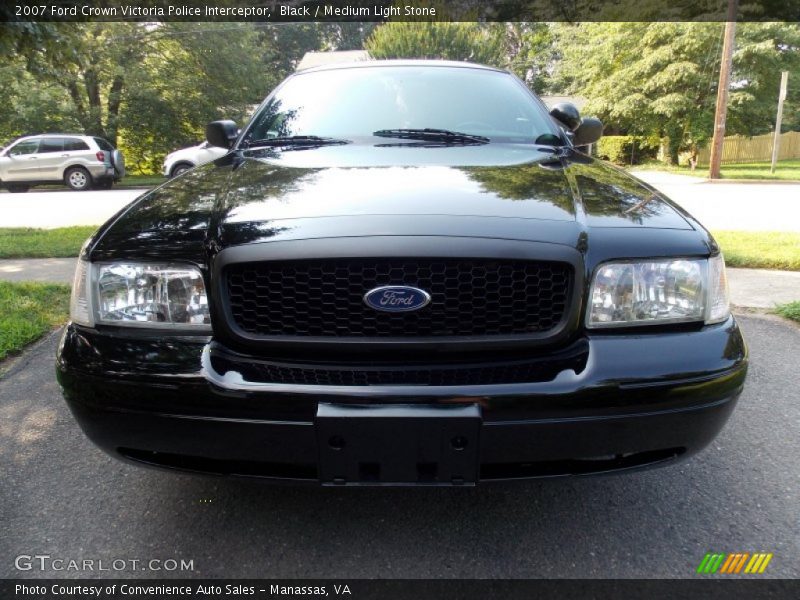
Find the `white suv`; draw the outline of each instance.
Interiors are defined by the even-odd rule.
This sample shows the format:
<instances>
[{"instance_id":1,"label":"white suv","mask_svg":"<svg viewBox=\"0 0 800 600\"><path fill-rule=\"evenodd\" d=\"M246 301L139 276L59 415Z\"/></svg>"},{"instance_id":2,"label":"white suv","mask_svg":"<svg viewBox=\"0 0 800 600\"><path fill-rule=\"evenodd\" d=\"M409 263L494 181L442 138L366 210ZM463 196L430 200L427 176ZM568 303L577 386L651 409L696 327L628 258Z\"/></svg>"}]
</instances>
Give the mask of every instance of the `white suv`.
<instances>
[{"instance_id":1,"label":"white suv","mask_svg":"<svg viewBox=\"0 0 800 600\"><path fill-rule=\"evenodd\" d=\"M165 157L163 167L163 174L167 177L174 177L179 175L189 169L224 156L229 150L210 145L207 141L198 145L174 151Z\"/></svg>"},{"instance_id":2,"label":"white suv","mask_svg":"<svg viewBox=\"0 0 800 600\"><path fill-rule=\"evenodd\" d=\"M82 135L60 134L45 134L19 138L0 152L0 185L12 192L24 192L36 184L64 183L73 190L108 189L125 175L123 155L103 138Z\"/></svg>"}]
</instances>

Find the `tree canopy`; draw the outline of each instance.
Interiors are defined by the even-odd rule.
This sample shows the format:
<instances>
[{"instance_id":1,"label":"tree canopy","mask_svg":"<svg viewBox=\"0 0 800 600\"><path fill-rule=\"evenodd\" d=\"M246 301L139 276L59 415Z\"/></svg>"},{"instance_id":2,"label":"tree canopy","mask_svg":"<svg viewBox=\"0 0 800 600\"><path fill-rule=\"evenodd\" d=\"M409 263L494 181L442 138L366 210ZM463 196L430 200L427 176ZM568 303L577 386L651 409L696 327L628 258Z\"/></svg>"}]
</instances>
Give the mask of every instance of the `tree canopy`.
<instances>
[{"instance_id":1,"label":"tree canopy","mask_svg":"<svg viewBox=\"0 0 800 600\"><path fill-rule=\"evenodd\" d=\"M577 93L589 99L586 109L626 133L670 137L670 155L676 160L678 149L707 142L712 133L724 23L682 23L662 22L640 23L603 23L556 24L557 45L561 54L552 86L573 93ZM790 70L800 80L800 25L787 23L740 23L737 29L727 127L727 134L756 135L772 130L781 70ZM797 107L800 94L795 91L789 104ZM787 126L800 126L797 117L786 121Z\"/></svg>"},{"instance_id":2,"label":"tree canopy","mask_svg":"<svg viewBox=\"0 0 800 600\"><path fill-rule=\"evenodd\" d=\"M8 23L0 25L0 88L5 106L0 115L0 138L5 140L24 134L52 131L84 133L104 137L125 150L132 171L157 172L165 153L201 141L206 122L223 117L243 122L273 87L289 74L306 51L360 47L373 28L372 24L349 23L281 25L224 22L216 23L180 22L148 23L95 22L91 23Z\"/></svg>"},{"instance_id":3,"label":"tree canopy","mask_svg":"<svg viewBox=\"0 0 800 600\"><path fill-rule=\"evenodd\" d=\"M704 144L711 135L723 29L720 22L484 23L473 22L303 23L292 24L167 22L163 23L96 22L92 23L0 23L0 93L5 101L0 114L0 142L22 134L61 131L103 135L125 151L133 171L155 172L167 152L200 141L207 121L225 117L241 122L275 85L291 72L306 51L366 49L376 58L430 58L483 63L511 70L537 93L577 94L590 100L584 111L604 119L610 132L669 139L673 160L680 149ZM789 92L784 113L784 129L800 129L800 25L796 23L739 23L737 30L727 132L754 135L772 131L781 70L789 70Z\"/></svg>"},{"instance_id":4,"label":"tree canopy","mask_svg":"<svg viewBox=\"0 0 800 600\"><path fill-rule=\"evenodd\" d=\"M366 42L365 47L374 58L381 59L406 58L437 59L474 62L491 65L500 65L503 61L502 57L503 41L498 28L479 23L453 22L434 23L430 22L391 22L377 28Z\"/></svg>"}]
</instances>

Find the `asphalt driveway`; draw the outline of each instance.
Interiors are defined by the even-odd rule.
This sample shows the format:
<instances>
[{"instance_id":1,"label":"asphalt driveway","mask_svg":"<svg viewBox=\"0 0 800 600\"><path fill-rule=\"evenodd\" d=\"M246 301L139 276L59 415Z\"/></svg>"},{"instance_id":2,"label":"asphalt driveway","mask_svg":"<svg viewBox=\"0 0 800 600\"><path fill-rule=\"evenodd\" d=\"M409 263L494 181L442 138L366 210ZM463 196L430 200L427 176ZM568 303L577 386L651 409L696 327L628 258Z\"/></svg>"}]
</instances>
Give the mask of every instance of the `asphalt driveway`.
<instances>
[{"instance_id":1,"label":"asphalt driveway","mask_svg":"<svg viewBox=\"0 0 800 600\"><path fill-rule=\"evenodd\" d=\"M61 399L52 372L57 335L51 336L15 362L0 384L0 577L80 576L88 573L14 570L15 556L43 554L66 559L192 559L193 572L141 572L129 568L120 573L97 573L93 575L276 577L493 577L691 577L705 552L770 552L775 554L765 576L800 577L800 388L796 363L800 350L800 328L773 318L746 315L740 319L752 354L750 378L733 418L711 447L690 461L659 470L601 478L549 480L466 489L331 489L272 487L254 482L176 475L141 469L118 462L96 450L82 435Z\"/></svg>"}]
</instances>

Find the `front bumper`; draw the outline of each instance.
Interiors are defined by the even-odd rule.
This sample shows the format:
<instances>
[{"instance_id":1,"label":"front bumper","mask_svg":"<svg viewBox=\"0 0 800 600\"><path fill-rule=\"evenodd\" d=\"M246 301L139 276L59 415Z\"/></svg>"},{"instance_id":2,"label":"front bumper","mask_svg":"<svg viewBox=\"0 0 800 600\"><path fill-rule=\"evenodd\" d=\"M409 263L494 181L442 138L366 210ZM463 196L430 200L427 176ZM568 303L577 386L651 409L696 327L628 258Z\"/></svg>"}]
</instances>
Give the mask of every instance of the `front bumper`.
<instances>
[{"instance_id":1,"label":"front bumper","mask_svg":"<svg viewBox=\"0 0 800 600\"><path fill-rule=\"evenodd\" d=\"M585 356L581 365L545 375L541 381L507 384L457 386L332 386L273 384L249 380L237 372L219 373L210 357L213 340L187 337L153 338L137 332L91 330L69 324L64 333L57 358L57 373L66 401L87 436L104 450L118 457L155 466L217 474L251 476L278 480L343 484L441 484L606 472L656 465L691 455L709 443L725 424L743 387L747 368L747 351L737 324L732 317L727 322L691 331L595 334L573 342ZM379 461L402 462L390 449L409 446L378 440L366 450L377 454L363 479L356 468L343 477L330 477L329 417L352 414L347 410L364 409L372 425L348 426L347 434L362 439L363 430L381 422L380 407L393 407L393 424L430 423L429 415L443 416L442 435L451 436L450 425L459 422L475 451L474 478L453 477L439 477L428 456L414 459L425 477L393 480L374 473L399 473L402 469L380 468ZM447 463L446 438L433 453Z\"/></svg>"}]
</instances>

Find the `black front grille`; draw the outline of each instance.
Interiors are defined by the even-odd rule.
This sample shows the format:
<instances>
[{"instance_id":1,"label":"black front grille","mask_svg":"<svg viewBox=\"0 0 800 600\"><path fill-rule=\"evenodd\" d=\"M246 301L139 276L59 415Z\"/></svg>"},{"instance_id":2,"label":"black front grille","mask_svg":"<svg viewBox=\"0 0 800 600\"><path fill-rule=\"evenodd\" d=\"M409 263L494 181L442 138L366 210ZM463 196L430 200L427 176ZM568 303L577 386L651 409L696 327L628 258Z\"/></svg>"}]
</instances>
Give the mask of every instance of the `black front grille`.
<instances>
[{"instance_id":1,"label":"black front grille","mask_svg":"<svg viewBox=\"0 0 800 600\"><path fill-rule=\"evenodd\" d=\"M212 367L219 373L236 372L249 382L268 384L310 385L329 386L380 386L403 385L438 386L488 385L552 381L560 372L570 369L579 374L585 368L588 356L588 344L582 340L559 352L549 352L544 356L523 359L498 356L493 361L443 363L432 360L428 362L341 362L309 364L305 363L277 362L261 359L249 359L228 352L218 345L212 345L210 358Z\"/></svg>"},{"instance_id":2,"label":"black front grille","mask_svg":"<svg viewBox=\"0 0 800 600\"><path fill-rule=\"evenodd\" d=\"M535 361L466 367L445 367L441 366L423 367L372 368L368 367L305 367L271 364L246 367L242 376L249 375L253 380L269 383L304 385L345 386L416 385L425 386L455 386L505 384L550 381L565 368L572 368L578 372L582 367L581 362L585 357L577 357L570 361L550 362Z\"/></svg>"},{"instance_id":3,"label":"black front grille","mask_svg":"<svg viewBox=\"0 0 800 600\"><path fill-rule=\"evenodd\" d=\"M566 263L516 260L458 259L326 259L228 264L225 274L230 311L236 326L246 333L259 336L383 337L487 336L546 333L558 326L568 309L572 275L571 266ZM418 311L402 313L379 312L365 305L362 297L371 289L388 285L406 285L421 288L430 294L432 302Z\"/></svg>"}]
</instances>

